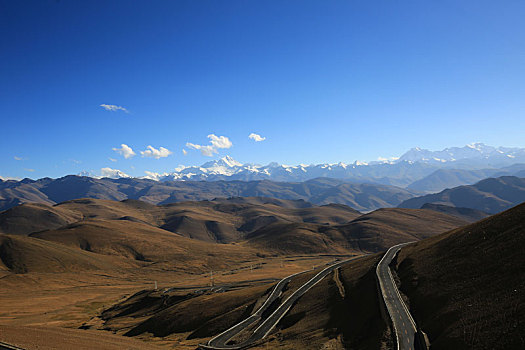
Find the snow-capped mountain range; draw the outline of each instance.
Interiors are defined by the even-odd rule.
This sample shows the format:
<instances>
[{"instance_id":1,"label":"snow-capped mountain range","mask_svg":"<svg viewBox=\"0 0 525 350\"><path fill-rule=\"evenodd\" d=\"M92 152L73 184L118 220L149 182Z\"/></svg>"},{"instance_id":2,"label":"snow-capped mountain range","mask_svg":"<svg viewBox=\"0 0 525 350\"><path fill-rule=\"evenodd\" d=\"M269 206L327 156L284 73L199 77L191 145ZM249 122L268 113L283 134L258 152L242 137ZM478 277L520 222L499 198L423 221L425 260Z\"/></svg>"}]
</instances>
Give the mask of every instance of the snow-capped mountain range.
<instances>
[{"instance_id":1,"label":"snow-capped mountain range","mask_svg":"<svg viewBox=\"0 0 525 350\"><path fill-rule=\"evenodd\" d=\"M417 147L410 150L401 156L397 161L425 162L429 164L438 163L456 163L464 161L474 163L486 164L487 166L494 165L507 165L518 162L523 162L525 155L525 148L520 148L494 147L486 145L482 143L474 143L461 147L455 147L447 148L441 151L431 151Z\"/></svg>"},{"instance_id":2,"label":"snow-capped mountain range","mask_svg":"<svg viewBox=\"0 0 525 350\"><path fill-rule=\"evenodd\" d=\"M441 168L456 169L496 169L518 163L525 163L525 149L487 146L482 143L475 143L460 147L447 148L441 151L434 151L418 148L413 148L398 158L383 161L346 163L301 165L290 166L272 163L266 165L248 164L243 164L228 156L208 162L200 166L179 166L174 172L164 173L147 172L143 178L158 181L198 181L239 180L243 181L262 180L266 179L276 181L304 181L319 177L327 177L345 179L360 182L373 182L399 186L403 186L422 178ZM129 176L117 170L105 168L101 177L121 178Z\"/></svg>"}]
</instances>

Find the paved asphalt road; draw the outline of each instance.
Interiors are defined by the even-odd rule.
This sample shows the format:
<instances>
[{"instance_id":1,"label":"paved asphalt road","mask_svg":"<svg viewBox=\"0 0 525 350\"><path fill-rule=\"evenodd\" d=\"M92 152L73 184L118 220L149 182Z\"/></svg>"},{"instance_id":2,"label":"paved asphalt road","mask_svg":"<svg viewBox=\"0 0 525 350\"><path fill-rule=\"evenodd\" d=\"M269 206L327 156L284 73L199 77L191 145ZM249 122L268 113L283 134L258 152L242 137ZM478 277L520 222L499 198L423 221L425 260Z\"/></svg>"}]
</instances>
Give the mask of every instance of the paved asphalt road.
<instances>
[{"instance_id":1,"label":"paved asphalt road","mask_svg":"<svg viewBox=\"0 0 525 350\"><path fill-rule=\"evenodd\" d=\"M236 335L253 323L259 320L266 309L281 295L284 288L291 280L294 277L305 272L305 271L298 273L294 274L287 277L278 282L265 302L257 311L246 319L213 338L208 342L207 346L214 348L234 348L237 346L231 346L225 345L229 340Z\"/></svg>"},{"instance_id":2,"label":"paved asphalt road","mask_svg":"<svg viewBox=\"0 0 525 350\"><path fill-rule=\"evenodd\" d=\"M291 295L269 316L259 325L248 339L240 344L230 345L224 344L231 338L254 322L259 320L264 310L260 310L264 307L266 309L280 294L273 295L273 292L263 306L254 314L248 318L212 339L204 346L200 347L204 349L241 349L246 347L253 343L266 337L282 318L290 309L296 301L310 289L328 275L335 269L353 259L349 259L344 261L338 262L327 267L318 273L299 288ZM285 280L281 280L274 290L275 293L280 283ZM281 290L289 281L289 280L280 287ZM296 275L292 275L285 279L291 278ZM215 341L219 338L220 342Z\"/></svg>"},{"instance_id":3,"label":"paved asphalt road","mask_svg":"<svg viewBox=\"0 0 525 350\"><path fill-rule=\"evenodd\" d=\"M379 281L382 294L389 314L392 320L395 329L397 341L397 350L415 350L414 340L415 342L416 325L400 295L397 287L390 270L389 265L395 256L402 247L411 243L404 243L392 247L387 251L377 266L376 273Z\"/></svg>"},{"instance_id":4,"label":"paved asphalt road","mask_svg":"<svg viewBox=\"0 0 525 350\"><path fill-rule=\"evenodd\" d=\"M23 349L6 343L0 342L0 350L25 350Z\"/></svg>"}]
</instances>

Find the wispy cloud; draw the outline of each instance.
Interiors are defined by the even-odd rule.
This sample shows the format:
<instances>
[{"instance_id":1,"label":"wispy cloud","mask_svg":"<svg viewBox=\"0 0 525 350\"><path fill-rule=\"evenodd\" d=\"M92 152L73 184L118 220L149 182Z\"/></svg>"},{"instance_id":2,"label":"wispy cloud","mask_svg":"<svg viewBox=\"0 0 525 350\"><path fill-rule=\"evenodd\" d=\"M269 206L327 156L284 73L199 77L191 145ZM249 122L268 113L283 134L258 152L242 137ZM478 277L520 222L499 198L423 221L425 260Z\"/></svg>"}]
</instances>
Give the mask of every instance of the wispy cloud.
<instances>
[{"instance_id":1,"label":"wispy cloud","mask_svg":"<svg viewBox=\"0 0 525 350\"><path fill-rule=\"evenodd\" d=\"M24 170L30 172L34 172L35 170L36 169L28 168L24 168Z\"/></svg>"},{"instance_id":2,"label":"wispy cloud","mask_svg":"<svg viewBox=\"0 0 525 350\"><path fill-rule=\"evenodd\" d=\"M255 133L251 133L248 137L256 142L261 142L265 140L267 138L260 136L262 135L259 135Z\"/></svg>"},{"instance_id":3,"label":"wispy cloud","mask_svg":"<svg viewBox=\"0 0 525 350\"><path fill-rule=\"evenodd\" d=\"M185 157L188 153L185 149L182 149L182 152Z\"/></svg>"},{"instance_id":4,"label":"wispy cloud","mask_svg":"<svg viewBox=\"0 0 525 350\"><path fill-rule=\"evenodd\" d=\"M108 111L116 111L120 110L126 112L124 113L129 113L129 111L125 108L121 106L106 104L101 104L100 107L101 107Z\"/></svg>"},{"instance_id":5,"label":"wispy cloud","mask_svg":"<svg viewBox=\"0 0 525 350\"><path fill-rule=\"evenodd\" d=\"M146 150L140 152L143 157L149 157L157 159L167 157L173 153L167 149L163 147L158 148L160 149L155 149L153 146L149 145Z\"/></svg>"},{"instance_id":6,"label":"wispy cloud","mask_svg":"<svg viewBox=\"0 0 525 350\"><path fill-rule=\"evenodd\" d=\"M211 134L207 136L210 140L210 145L199 145L187 142L186 146L191 149L200 150L203 155L211 157L214 153L217 154L219 149L228 149L233 145L229 138L225 136L216 136L215 134Z\"/></svg>"},{"instance_id":7,"label":"wispy cloud","mask_svg":"<svg viewBox=\"0 0 525 350\"><path fill-rule=\"evenodd\" d=\"M120 154L126 159L132 158L132 157L136 155L132 148L125 144L121 144L121 148L112 148L112 150Z\"/></svg>"},{"instance_id":8,"label":"wispy cloud","mask_svg":"<svg viewBox=\"0 0 525 350\"><path fill-rule=\"evenodd\" d=\"M13 157L13 158L18 161L20 161L24 160L24 158L16 156Z\"/></svg>"},{"instance_id":9,"label":"wispy cloud","mask_svg":"<svg viewBox=\"0 0 525 350\"><path fill-rule=\"evenodd\" d=\"M109 160L113 162L117 162L117 159L116 159L109 157L108 158Z\"/></svg>"}]
</instances>

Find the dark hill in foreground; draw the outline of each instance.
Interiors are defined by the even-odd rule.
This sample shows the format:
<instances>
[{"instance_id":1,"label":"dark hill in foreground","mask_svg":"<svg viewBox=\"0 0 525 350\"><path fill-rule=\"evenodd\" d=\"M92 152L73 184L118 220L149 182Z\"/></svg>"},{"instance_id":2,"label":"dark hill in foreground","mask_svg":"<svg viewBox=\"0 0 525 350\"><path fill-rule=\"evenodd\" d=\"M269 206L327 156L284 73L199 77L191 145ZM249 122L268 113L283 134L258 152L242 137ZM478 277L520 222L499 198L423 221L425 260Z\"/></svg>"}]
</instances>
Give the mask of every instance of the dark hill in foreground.
<instances>
[{"instance_id":1,"label":"dark hill in foreground","mask_svg":"<svg viewBox=\"0 0 525 350\"><path fill-rule=\"evenodd\" d=\"M410 299L410 308L418 324L428 333L433 349L519 349L524 347L525 321L525 279L523 273L525 269L525 203L518 206L470 225L419 242L401 250L398 259L398 273L401 279L401 289Z\"/></svg>"}]
</instances>

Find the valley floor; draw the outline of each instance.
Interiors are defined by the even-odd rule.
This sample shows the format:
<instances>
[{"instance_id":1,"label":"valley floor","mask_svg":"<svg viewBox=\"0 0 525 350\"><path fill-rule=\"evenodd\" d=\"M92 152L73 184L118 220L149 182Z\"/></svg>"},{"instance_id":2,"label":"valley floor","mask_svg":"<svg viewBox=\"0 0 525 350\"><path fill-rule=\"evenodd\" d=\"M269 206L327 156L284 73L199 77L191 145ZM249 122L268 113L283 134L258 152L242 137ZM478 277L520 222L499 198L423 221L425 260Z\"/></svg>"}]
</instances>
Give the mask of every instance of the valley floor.
<instances>
[{"instance_id":1,"label":"valley floor","mask_svg":"<svg viewBox=\"0 0 525 350\"><path fill-rule=\"evenodd\" d=\"M303 255L293 256L267 257L249 261L245 261L226 269L213 271L213 279L211 273L193 274L182 274L175 271L166 271L161 269L137 270L136 273L128 271L102 273L98 272L66 273L36 273L16 274L0 270L0 341L31 349L42 349L61 348L66 349L70 343L94 343L100 349L114 349L119 340L129 348L140 349L143 343L135 339L122 336L126 329L125 325L114 333L106 330L102 320L98 317L104 310L138 292L144 290L154 290L155 280L160 291L170 289L170 294L183 294L199 290L206 294L212 282L216 287L227 286L226 290L236 290L261 286L265 290L278 280L293 273L319 267L335 259L334 255ZM183 348L194 349L202 339L185 340L188 334L182 332L163 337L156 337L149 334L139 335L137 338L164 348Z\"/></svg>"}]
</instances>

